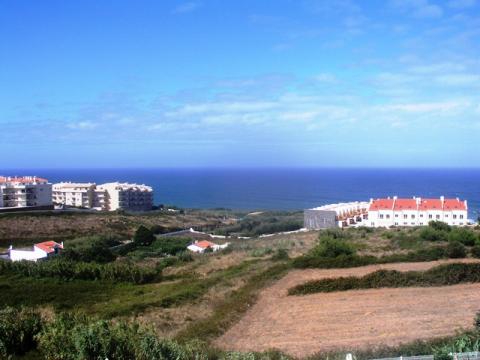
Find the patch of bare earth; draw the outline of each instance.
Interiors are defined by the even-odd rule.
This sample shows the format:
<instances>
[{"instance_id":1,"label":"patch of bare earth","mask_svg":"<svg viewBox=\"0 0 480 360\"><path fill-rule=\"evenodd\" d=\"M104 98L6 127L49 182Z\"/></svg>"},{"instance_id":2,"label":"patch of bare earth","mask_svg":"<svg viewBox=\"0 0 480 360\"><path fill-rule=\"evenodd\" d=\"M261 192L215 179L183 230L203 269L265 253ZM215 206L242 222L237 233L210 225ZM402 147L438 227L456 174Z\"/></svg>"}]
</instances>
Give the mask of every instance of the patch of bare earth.
<instances>
[{"instance_id":1,"label":"patch of bare earth","mask_svg":"<svg viewBox=\"0 0 480 360\"><path fill-rule=\"evenodd\" d=\"M302 357L323 351L365 349L374 346L386 345L390 346L422 339L452 335L459 329L471 327L475 313L480 310L480 284L464 284L444 287L375 289L313 294L305 296L287 296L287 290L291 287L309 280L347 276L361 276L380 269L388 269L401 271L426 270L440 264L460 261L447 260L430 262L375 265L349 269L295 270L291 272L272 286L262 291L257 302L245 315L241 320L215 341L215 345L226 350L261 351L274 348L295 356Z\"/></svg>"}]
</instances>

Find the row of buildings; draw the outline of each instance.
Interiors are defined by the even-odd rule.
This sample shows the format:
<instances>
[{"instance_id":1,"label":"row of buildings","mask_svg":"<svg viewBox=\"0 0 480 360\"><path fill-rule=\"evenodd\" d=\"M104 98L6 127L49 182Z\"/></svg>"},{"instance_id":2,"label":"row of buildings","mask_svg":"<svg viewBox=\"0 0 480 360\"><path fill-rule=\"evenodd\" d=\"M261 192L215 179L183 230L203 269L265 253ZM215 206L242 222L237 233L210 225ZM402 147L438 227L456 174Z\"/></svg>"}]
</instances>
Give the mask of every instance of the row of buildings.
<instances>
[{"instance_id":1,"label":"row of buildings","mask_svg":"<svg viewBox=\"0 0 480 360\"><path fill-rule=\"evenodd\" d=\"M153 189L149 186L136 184L115 182L98 185L94 183L79 183L65 182L53 184L49 183L47 179L33 176L15 177L6 177L0 176L0 211L13 211L22 209L33 210L53 209L54 205L59 205L107 211L123 210L136 211L144 211L151 210L153 206Z\"/></svg>"},{"instance_id":2,"label":"row of buildings","mask_svg":"<svg viewBox=\"0 0 480 360\"><path fill-rule=\"evenodd\" d=\"M368 202L355 202L332 204L305 210L304 215L304 221L306 229L317 229L354 226L382 227L405 226L426 226L431 221L441 221L453 226L462 226L468 224L468 210L467 201L456 198L422 198L418 197L408 198L395 197L372 199Z\"/></svg>"}]
</instances>

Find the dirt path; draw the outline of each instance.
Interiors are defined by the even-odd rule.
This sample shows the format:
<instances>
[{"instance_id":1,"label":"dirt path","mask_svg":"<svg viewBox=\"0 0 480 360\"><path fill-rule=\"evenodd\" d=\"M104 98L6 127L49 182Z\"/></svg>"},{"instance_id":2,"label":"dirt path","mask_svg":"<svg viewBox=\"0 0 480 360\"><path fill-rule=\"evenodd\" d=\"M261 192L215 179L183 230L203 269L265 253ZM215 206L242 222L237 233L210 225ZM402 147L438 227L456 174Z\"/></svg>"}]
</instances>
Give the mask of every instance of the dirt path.
<instances>
[{"instance_id":1,"label":"dirt path","mask_svg":"<svg viewBox=\"0 0 480 360\"><path fill-rule=\"evenodd\" d=\"M466 284L442 287L376 289L314 294L305 296L287 296L287 290L291 287L309 280L331 277L350 276L361 276L379 269L389 269L402 271L417 270L425 270L443 263L460 262L457 260L377 265L349 269L297 270L291 272L275 284L261 292L258 301L237 324L215 341L215 345L225 349L262 351L275 348L292 355L301 357L311 355L316 352L338 349L351 350L381 345L392 345L422 339L451 335L457 330L471 326L476 312L480 310L480 284Z\"/></svg>"}]
</instances>

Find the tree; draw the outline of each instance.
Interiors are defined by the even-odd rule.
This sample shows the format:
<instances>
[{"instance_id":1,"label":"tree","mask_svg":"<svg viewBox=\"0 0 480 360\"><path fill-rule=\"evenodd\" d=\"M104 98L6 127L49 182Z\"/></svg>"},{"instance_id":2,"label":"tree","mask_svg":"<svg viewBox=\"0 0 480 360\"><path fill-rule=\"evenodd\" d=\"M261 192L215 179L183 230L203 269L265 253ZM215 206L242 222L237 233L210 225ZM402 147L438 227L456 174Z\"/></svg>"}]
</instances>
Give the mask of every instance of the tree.
<instances>
[{"instance_id":1,"label":"tree","mask_svg":"<svg viewBox=\"0 0 480 360\"><path fill-rule=\"evenodd\" d=\"M146 227L142 225L136 230L133 240L136 245L143 246L148 246L152 244L152 243L155 239L155 237L152 231Z\"/></svg>"}]
</instances>

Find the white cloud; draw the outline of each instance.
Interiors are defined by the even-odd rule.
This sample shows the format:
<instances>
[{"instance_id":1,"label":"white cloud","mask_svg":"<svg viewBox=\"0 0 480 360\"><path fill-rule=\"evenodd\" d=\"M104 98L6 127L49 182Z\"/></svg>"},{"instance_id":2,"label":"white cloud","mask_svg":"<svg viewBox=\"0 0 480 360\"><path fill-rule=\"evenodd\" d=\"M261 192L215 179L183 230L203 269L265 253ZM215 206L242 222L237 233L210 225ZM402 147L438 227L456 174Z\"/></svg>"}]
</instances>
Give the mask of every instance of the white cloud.
<instances>
[{"instance_id":1,"label":"white cloud","mask_svg":"<svg viewBox=\"0 0 480 360\"><path fill-rule=\"evenodd\" d=\"M180 14L192 12L198 9L201 5L199 2L187 2L179 5L175 8L172 11L173 14Z\"/></svg>"},{"instance_id":2,"label":"white cloud","mask_svg":"<svg viewBox=\"0 0 480 360\"><path fill-rule=\"evenodd\" d=\"M378 110L388 112L397 111L409 113L442 113L460 109L464 108L470 104L462 102L431 102L429 103L413 103L391 104L379 106L377 108Z\"/></svg>"},{"instance_id":3,"label":"white cloud","mask_svg":"<svg viewBox=\"0 0 480 360\"><path fill-rule=\"evenodd\" d=\"M72 122L67 125L68 127L72 129L83 130L90 130L95 128L98 127L98 124L90 121L80 121L78 122Z\"/></svg>"},{"instance_id":4,"label":"white cloud","mask_svg":"<svg viewBox=\"0 0 480 360\"><path fill-rule=\"evenodd\" d=\"M452 8L459 9L463 9L472 7L476 5L477 1L475 0L452 0L448 2L448 6Z\"/></svg>"}]
</instances>

